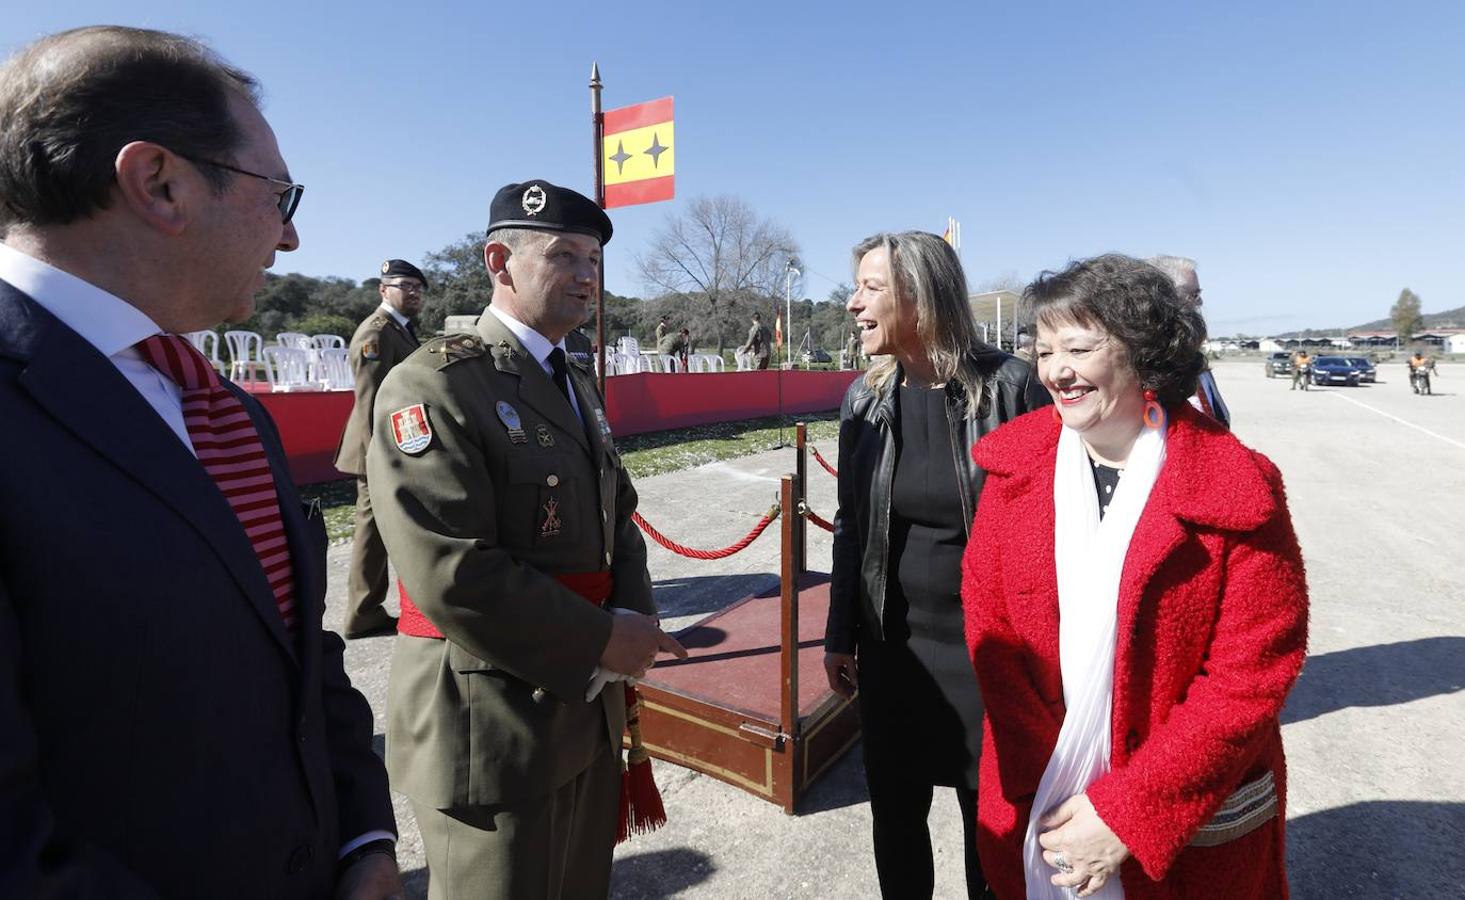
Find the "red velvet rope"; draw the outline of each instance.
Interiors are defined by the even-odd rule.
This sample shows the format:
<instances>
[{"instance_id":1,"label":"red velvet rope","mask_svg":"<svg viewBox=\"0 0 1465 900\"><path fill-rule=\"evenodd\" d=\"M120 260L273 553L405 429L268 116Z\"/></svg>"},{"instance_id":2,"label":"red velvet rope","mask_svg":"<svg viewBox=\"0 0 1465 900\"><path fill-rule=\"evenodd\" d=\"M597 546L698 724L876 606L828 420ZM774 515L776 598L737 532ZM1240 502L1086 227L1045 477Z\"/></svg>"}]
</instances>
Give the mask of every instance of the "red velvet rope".
<instances>
[{"instance_id":1,"label":"red velvet rope","mask_svg":"<svg viewBox=\"0 0 1465 900\"><path fill-rule=\"evenodd\" d=\"M780 508L776 505L771 508L745 537L731 546L717 550L700 550L684 546L667 538L652 526L638 513L633 513L633 521L648 535L661 546L673 552L688 558L707 560L723 559L740 551L757 539L779 514Z\"/></svg>"},{"instance_id":2,"label":"red velvet rope","mask_svg":"<svg viewBox=\"0 0 1465 900\"><path fill-rule=\"evenodd\" d=\"M834 528L833 524L815 514L811 508L804 507L804 517L817 526L828 532L833 532Z\"/></svg>"},{"instance_id":3,"label":"red velvet rope","mask_svg":"<svg viewBox=\"0 0 1465 900\"><path fill-rule=\"evenodd\" d=\"M837 469L830 465L820 453L814 445L808 444L810 450L811 450L814 457L827 472L832 476L838 478L838 473Z\"/></svg>"}]
</instances>

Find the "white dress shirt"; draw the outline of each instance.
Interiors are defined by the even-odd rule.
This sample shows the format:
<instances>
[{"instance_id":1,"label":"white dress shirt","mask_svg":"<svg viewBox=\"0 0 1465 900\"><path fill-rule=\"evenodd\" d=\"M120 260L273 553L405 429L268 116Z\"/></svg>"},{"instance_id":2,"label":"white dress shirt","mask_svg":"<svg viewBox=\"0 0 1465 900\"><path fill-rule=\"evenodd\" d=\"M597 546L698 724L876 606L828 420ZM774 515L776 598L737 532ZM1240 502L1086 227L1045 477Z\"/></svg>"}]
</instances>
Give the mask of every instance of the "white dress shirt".
<instances>
[{"instance_id":1,"label":"white dress shirt","mask_svg":"<svg viewBox=\"0 0 1465 900\"><path fill-rule=\"evenodd\" d=\"M162 333L162 329L148 316L128 302L71 274L0 243L0 278L27 295L109 359L191 452L195 452L187 431L182 412L182 389L178 384L146 362L134 345L147 338Z\"/></svg>"}]
</instances>

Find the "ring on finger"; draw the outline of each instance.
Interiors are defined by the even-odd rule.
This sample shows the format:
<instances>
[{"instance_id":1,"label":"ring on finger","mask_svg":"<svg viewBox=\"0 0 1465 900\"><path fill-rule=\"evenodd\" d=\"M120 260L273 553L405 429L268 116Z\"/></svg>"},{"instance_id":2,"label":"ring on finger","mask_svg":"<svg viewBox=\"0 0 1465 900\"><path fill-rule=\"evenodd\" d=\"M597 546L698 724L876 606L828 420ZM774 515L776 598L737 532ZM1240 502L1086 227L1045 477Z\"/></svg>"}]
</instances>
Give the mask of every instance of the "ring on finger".
<instances>
[{"instance_id":1,"label":"ring on finger","mask_svg":"<svg viewBox=\"0 0 1465 900\"><path fill-rule=\"evenodd\" d=\"M1054 867L1066 874L1072 874L1073 868L1062 853L1055 853L1053 863Z\"/></svg>"}]
</instances>

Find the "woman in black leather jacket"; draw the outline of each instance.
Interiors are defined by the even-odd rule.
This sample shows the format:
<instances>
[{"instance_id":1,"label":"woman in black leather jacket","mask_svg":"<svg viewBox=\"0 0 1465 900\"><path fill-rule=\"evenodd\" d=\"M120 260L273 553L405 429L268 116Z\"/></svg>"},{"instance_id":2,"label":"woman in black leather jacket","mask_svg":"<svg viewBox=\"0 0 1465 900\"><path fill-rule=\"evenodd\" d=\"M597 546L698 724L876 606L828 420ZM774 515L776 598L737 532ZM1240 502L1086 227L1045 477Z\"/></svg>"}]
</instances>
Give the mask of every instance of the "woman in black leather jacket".
<instances>
[{"instance_id":1,"label":"woman in black leather jacket","mask_svg":"<svg viewBox=\"0 0 1465 900\"><path fill-rule=\"evenodd\" d=\"M985 888L975 850L975 804L983 706L965 646L960 595L961 559L985 474L972 463L969 449L981 436L1030 409L1052 402L1026 363L981 343L970 309L960 262L942 238L922 232L875 235L855 246L856 290L846 306L855 317L864 355L884 357L850 387L842 406L839 452L839 509L835 522L832 594L825 641L825 668L832 689L849 697L858 687L865 766L872 808L876 868L884 897L930 897L934 876L928 819L934 785L955 787L964 823L968 896L981 897Z\"/></svg>"}]
</instances>

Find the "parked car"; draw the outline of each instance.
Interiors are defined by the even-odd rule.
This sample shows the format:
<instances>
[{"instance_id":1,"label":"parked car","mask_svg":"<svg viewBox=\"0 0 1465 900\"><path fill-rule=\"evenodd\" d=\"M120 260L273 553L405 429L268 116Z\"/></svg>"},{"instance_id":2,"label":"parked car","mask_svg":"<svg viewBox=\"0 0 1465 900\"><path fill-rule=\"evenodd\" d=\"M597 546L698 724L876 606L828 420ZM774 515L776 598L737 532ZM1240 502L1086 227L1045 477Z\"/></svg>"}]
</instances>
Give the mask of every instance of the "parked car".
<instances>
[{"instance_id":1,"label":"parked car","mask_svg":"<svg viewBox=\"0 0 1465 900\"><path fill-rule=\"evenodd\" d=\"M1346 358L1337 356L1319 356L1312 363L1312 382L1317 385L1334 384L1343 384L1356 387L1360 382L1360 374L1353 364Z\"/></svg>"},{"instance_id":2,"label":"parked car","mask_svg":"<svg viewBox=\"0 0 1465 900\"><path fill-rule=\"evenodd\" d=\"M1370 383L1376 383L1377 374L1375 365L1371 361L1366 358L1360 357L1346 357L1347 361L1354 366L1359 373L1360 381Z\"/></svg>"},{"instance_id":3,"label":"parked car","mask_svg":"<svg viewBox=\"0 0 1465 900\"><path fill-rule=\"evenodd\" d=\"M810 351L806 351L801 354L801 362L806 365L812 363L828 363L832 361L830 354L824 350L819 348L815 348Z\"/></svg>"},{"instance_id":4,"label":"parked car","mask_svg":"<svg viewBox=\"0 0 1465 900\"><path fill-rule=\"evenodd\" d=\"M1266 377L1271 378L1279 376L1289 376L1292 372L1292 364L1290 354L1284 351L1272 352L1265 361L1264 366Z\"/></svg>"}]
</instances>

